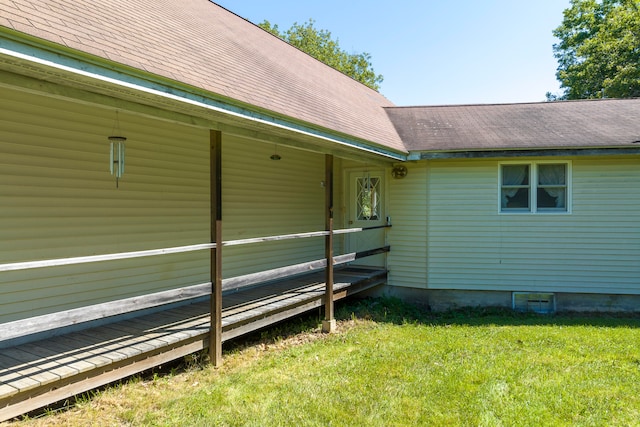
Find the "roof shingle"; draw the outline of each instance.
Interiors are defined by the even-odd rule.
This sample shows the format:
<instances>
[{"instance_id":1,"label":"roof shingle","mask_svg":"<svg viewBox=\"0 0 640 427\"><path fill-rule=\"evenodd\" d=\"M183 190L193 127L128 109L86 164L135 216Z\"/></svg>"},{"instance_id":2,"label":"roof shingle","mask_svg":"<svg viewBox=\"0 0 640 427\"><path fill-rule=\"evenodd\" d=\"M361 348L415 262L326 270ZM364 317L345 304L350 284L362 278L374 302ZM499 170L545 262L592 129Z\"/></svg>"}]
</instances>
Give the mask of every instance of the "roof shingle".
<instances>
[{"instance_id":1,"label":"roof shingle","mask_svg":"<svg viewBox=\"0 0 640 427\"><path fill-rule=\"evenodd\" d=\"M487 105L465 105L385 108L409 151L451 151L568 148L613 147L630 147L633 142L640 140L640 99L607 99L595 100Z\"/></svg>"},{"instance_id":2,"label":"roof shingle","mask_svg":"<svg viewBox=\"0 0 640 427\"><path fill-rule=\"evenodd\" d=\"M394 105L379 93L334 70L240 17L207 0L105 0L98 2L91 0L1 0L0 6L1 23L18 31L183 83L272 112L399 151L405 152L403 144L382 107Z\"/></svg>"},{"instance_id":3,"label":"roof shingle","mask_svg":"<svg viewBox=\"0 0 640 427\"><path fill-rule=\"evenodd\" d=\"M268 111L399 151L446 151L610 147L624 147L640 139L640 99L517 104L396 107L379 93L334 70L225 9L207 0L106 0L96 3L91 0L0 0L0 24L15 30L182 83Z\"/></svg>"}]
</instances>

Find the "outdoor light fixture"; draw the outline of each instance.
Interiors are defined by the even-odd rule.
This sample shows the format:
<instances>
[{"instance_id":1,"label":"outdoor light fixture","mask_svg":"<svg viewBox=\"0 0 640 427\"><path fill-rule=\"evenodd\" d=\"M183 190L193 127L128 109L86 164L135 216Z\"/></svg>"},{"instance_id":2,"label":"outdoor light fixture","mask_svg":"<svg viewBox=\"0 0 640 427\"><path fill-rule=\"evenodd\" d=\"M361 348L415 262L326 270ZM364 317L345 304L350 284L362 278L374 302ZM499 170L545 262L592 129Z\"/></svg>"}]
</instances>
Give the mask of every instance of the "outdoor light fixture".
<instances>
[{"instance_id":1,"label":"outdoor light fixture","mask_svg":"<svg viewBox=\"0 0 640 427\"><path fill-rule=\"evenodd\" d=\"M110 141L110 171L111 175L115 175L116 181L116 188L119 188L119 179L123 176L125 168L125 142L127 138L120 135L118 113L116 110L116 119L112 133L112 136L108 136L108 140Z\"/></svg>"},{"instance_id":2,"label":"outdoor light fixture","mask_svg":"<svg viewBox=\"0 0 640 427\"><path fill-rule=\"evenodd\" d=\"M282 158L277 152L277 144L274 144L274 155L273 153L270 157L271 160L280 160Z\"/></svg>"},{"instance_id":3,"label":"outdoor light fixture","mask_svg":"<svg viewBox=\"0 0 640 427\"><path fill-rule=\"evenodd\" d=\"M392 177L396 179L401 179L405 177L407 175L408 171L406 167L402 165L397 165L399 166L394 166L391 172Z\"/></svg>"}]
</instances>

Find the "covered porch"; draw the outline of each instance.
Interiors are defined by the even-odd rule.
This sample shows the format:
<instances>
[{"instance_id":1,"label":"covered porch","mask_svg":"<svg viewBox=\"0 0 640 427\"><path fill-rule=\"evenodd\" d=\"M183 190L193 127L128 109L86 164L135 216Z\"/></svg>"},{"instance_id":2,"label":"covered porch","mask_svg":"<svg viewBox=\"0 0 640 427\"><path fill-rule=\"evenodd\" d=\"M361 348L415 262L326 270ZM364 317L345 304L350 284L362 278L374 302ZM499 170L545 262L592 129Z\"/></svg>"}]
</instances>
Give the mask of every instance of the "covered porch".
<instances>
[{"instance_id":1,"label":"covered porch","mask_svg":"<svg viewBox=\"0 0 640 427\"><path fill-rule=\"evenodd\" d=\"M324 307L323 332L330 332L335 328L334 301L385 284L387 280L386 255L390 250L385 235L391 225L379 211L376 215L381 225L334 229L333 155L325 154L324 199L325 225L324 230L222 241L222 224L221 133L211 131L210 150L210 243L106 254L0 264L0 273L18 277L21 272L43 271L42 276L55 275L58 268L70 277L78 276L71 271L84 271L85 265L131 262L136 270L150 258L158 258L157 265L184 253L189 259L207 260L209 281L88 305L37 315L3 323L0 329L0 422L207 348L211 363L217 366L222 365L222 343L312 310ZM223 254L231 250L233 260L242 252L253 252L269 258L269 251L254 248L287 241L310 241L299 247L323 249L325 258L268 268L223 279ZM375 234L373 241L380 242L381 246L335 255L333 250L345 248L342 238L356 234ZM381 197L381 187L366 197L372 200Z\"/></svg>"},{"instance_id":2,"label":"covered porch","mask_svg":"<svg viewBox=\"0 0 640 427\"><path fill-rule=\"evenodd\" d=\"M84 329L36 341L13 345L0 349L0 421L8 419L140 372L210 347L212 332L210 326L210 302L208 298L196 297L182 304L167 306L163 309ZM346 266L335 269L332 297L327 300L325 275L323 270L237 289L223 291L221 318L221 343L325 305L328 300L334 301L365 291L386 282L387 272L382 268Z\"/></svg>"},{"instance_id":3,"label":"covered porch","mask_svg":"<svg viewBox=\"0 0 640 427\"><path fill-rule=\"evenodd\" d=\"M222 343L320 307L324 307L323 331L331 332L335 326L333 302L386 283L387 230L392 226L382 208L383 192L382 177L357 172L358 189L353 195L358 199L355 223L341 215L337 224L348 223L350 228L334 229L334 156L330 154L307 154L303 162L313 166L314 179L322 170L321 191L303 197L311 209L298 212L293 208L282 217L268 215L275 225L269 225L264 212L252 206L264 206L261 197L290 191L284 182L261 193L253 181L239 179L229 187L223 185L223 133L210 129L207 150L200 149L198 155L208 154L206 173L206 217L199 219L195 236L206 239L204 243L92 255L0 263L3 291L25 307L46 308L44 313L27 314L0 324L0 422L196 352L208 349L211 363L218 367L222 362ZM110 291L113 266L122 271L121 295L126 295L129 284L170 276L171 284L124 297ZM236 203L232 197L223 200L223 193L233 196L237 187L245 189L236 211L230 216L227 236L240 237L249 229L258 237L222 240L224 202ZM320 230L289 234L261 235L260 231L295 227L310 228L319 220L325 223ZM62 309L55 309L54 298L63 297L61 289L73 282L74 292L68 295ZM106 297L99 303L82 303L77 295L105 293ZM134 236L119 232L116 239L129 243L118 247L140 247ZM179 216L169 223L178 230L191 227ZM340 180L358 163L340 163ZM174 212L190 213L180 200L170 202ZM116 182L112 203L117 204L125 186ZM152 220L158 213L150 209L137 217ZM146 238L165 232L164 228L153 226ZM348 237L361 234L372 238L354 239L351 245L346 244ZM35 218L42 215L25 206L22 211ZM36 294L39 283L53 298ZM186 242L184 235L177 231L172 242ZM73 222L66 222L66 228L71 234L75 230ZM103 217L102 209L95 209L95 220ZM89 199L68 197L81 205ZM305 174L287 172L287 179ZM26 291L32 299L18 299ZM131 225L130 230L138 230L145 225ZM103 246L95 245L89 250L94 253ZM286 200L296 200L297 193L292 193ZM33 200L46 200L40 195L34 195ZM69 209L69 218L78 215Z\"/></svg>"},{"instance_id":4,"label":"covered porch","mask_svg":"<svg viewBox=\"0 0 640 427\"><path fill-rule=\"evenodd\" d=\"M263 119L226 114L207 105L189 104L157 94L141 97L139 91L129 90L116 98L86 91L88 86L70 87L2 71L1 95L9 101L0 108L6 118L0 139L4 167L0 168L2 209L0 264L0 420L4 420L208 347L212 364L221 364L223 342L324 305L324 330L331 331L334 300L386 283L387 230L391 225L383 205L387 203L384 175L397 157L345 143L343 134L336 140L325 130L313 132Z\"/></svg>"}]
</instances>

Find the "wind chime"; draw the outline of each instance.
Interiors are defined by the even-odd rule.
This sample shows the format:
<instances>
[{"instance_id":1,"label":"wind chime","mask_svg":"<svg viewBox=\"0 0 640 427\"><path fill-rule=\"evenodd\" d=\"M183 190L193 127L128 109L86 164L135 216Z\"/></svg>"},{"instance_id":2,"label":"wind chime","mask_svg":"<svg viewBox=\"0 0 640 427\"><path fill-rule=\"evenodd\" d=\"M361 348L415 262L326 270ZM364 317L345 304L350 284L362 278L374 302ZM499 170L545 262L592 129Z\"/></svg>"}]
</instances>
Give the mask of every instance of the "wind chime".
<instances>
[{"instance_id":1,"label":"wind chime","mask_svg":"<svg viewBox=\"0 0 640 427\"><path fill-rule=\"evenodd\" d=\"M126 137L122 136L119 125L118 113L116 110L116 120L112 131L112 135L107 137L110 142L110 173L116 177L116 188L119 188L119 179L123 176L125 168L125 145Z\"/></svg>"}]
</instances>

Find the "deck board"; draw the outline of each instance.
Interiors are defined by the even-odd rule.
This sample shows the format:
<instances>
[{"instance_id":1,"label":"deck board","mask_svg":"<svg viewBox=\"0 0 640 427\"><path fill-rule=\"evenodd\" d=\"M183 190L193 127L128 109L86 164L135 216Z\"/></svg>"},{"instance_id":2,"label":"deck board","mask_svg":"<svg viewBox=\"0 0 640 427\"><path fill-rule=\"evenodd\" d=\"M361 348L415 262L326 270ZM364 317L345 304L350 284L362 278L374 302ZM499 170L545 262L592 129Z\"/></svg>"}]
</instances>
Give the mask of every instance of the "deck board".
<instances>
[{"instance_id":1,"label":"deck board","mask_svg":"<svg viewBox=\"0 0 640 427\"><path fill-rule=\"evenodd\" d=\"M0 422L24 412L56 401L47 399L47 394L58 400L66 387L71 390L68 395L119 379L126 373L136 372L135 363L147 370L154 360L165 361L207 347L210 326L209 301L200 301L133 318L12 347L0 349ZM233 338L323 305L325 287L323 270L305 275L230 291L223 294L223 340ZM341 268L334 272L334 290L336 298L343 297L353 286L353 292L382 283L386 278L386 270L369 268ZM29 400L34 402L31 408Z\"/></svg>"},{"instance_id":2,"label":"deck board","mask_svg":"<svg viewBox=\"0 0 640 427\"><path fill-rule=\"evenodd\" d=\"M19 391L39 386L40 382L29 376L29 372L22 370L23 365L20 361L1 354L0 355L0 366L4 366L8 367L0 372L0 380L3 387L1 389L6 391L9 395L13 395L15 390Z\"/></svg>"}]
</instances>

